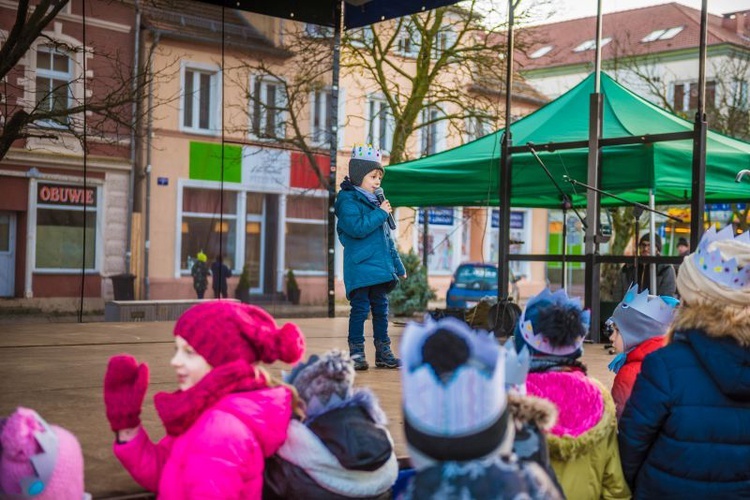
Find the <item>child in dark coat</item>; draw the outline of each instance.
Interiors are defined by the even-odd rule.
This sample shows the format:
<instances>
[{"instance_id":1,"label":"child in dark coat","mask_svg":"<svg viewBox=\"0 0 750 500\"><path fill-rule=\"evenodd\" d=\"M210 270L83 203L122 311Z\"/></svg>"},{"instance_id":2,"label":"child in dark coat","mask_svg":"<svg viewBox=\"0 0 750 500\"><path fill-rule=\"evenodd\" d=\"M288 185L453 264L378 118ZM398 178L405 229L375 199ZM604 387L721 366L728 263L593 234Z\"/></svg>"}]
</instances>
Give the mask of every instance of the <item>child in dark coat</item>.
<instances>
[{"instance_id":1,"label":"child in dark coat","mask_svg":"<svg viewBox=\"0 0 750 500\"><path fill-rule=\"evenodd\" d=\"M667 338L667 345L647 357L619 423L619 443L625 477L633 489L635 498L669 498L692 499L721 498L750 498L750 378L750 231L734 238L731 225L717 233L713 227L703 236L696 252L685 257L677 277L677 285L682 301Z\"/></svg>"},{"instance_id":2,"label":"child in dark coat","mask_svg":"<svg viewBox=\"0 0 750 500\"><path fill-rule=\"evenodd\" d=\"M307 363L299 364L284 380L296 388L306 407L304 421L291 420L287 439L277 453L266 462L264 499L327 499L335 500L347 498L370 499L391 499L391 488L398 474L398 466L391 437L386 427L386 417L373 393L367 388L353 389L355 372L351 358L334 349L320 357L313 355Z\"/></svg>"},{"instance_id":3,"label":"child in dark coat","mask_svg":"<svg viewBox=\"0 0 750 500\"><path fill-rule=\"evenodd\" d=\"M378 368L399 368L400 362L391 349L391 343L388 333L388 294L397 284L399 278L406 278L406 273L393 240L387 221L392 211L390 204L387 200L380 202L374 192L379 188L384 173L380 151L371 146L355 146L349 166L349 175L343 182L335 204L335 213L338 218L337 229L339 239L344 248L344 280L347 296L351 305L348 336L350 355L354 362L354 370L366 370L369 366L365 358L364 341L364 322L372 311L373 334L376 351L375 363Z\"/></svg>"}]
</instances>

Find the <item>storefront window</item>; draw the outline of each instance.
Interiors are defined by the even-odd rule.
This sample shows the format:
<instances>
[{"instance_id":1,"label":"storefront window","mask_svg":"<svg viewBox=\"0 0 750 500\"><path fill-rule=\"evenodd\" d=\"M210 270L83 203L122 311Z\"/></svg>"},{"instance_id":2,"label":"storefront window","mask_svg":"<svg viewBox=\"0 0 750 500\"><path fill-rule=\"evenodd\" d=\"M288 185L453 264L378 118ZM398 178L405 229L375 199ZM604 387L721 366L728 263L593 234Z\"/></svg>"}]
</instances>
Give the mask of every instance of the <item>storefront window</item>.
<instances>
[{"instance_id":1,"label":"storefront window","mask_svg":"<svg viewBox=\"0 0 750 500\"><path fill-rule=\"evenodd\" d=\"M84 188L75 186L44 184L39 183L37 194L37 204L36 254L35 265L36 270L79 269L83 265L85 269L96 269L97 230L96 188ZM83 205L84 201L88 206L84 213Z\"/></svg>"},{"instance_id":2,"label":"storefront window","mask_svg":"<svg viewBox=\"0 0 750 500\"><path fill-rule=\"evenodd\" d=\"M460 245L460 240L456 239L455 216L453 208L437 207L429 209L429 215L428 220L429 224L427 241L428 249L428 273L442 275L450 274L454 268L454 257L456 243ZM422 256L423 240L423 212L420 208L418 212L418 241L417 246L419 255Z\"/></svg>"},{"instance_id":3,"label":"storefront window","mask_svg":"<svg viewBox=\"0 0 750 500\"><path fill-rule=\"evenodd\" d=\"M212 262L221 252L225 264L231 269L235 269L236 255L236 229L237 193L232 191L223 191L205 189L185 188L183 194L181 229L181 269L186 272L190 269L194 258L199 251L203 251ZM224 214L219 210L222 205Z\"/></svg>"},{"instance_id":4,"label":"storefront window","mask_svg":"<svg viewBox=\"0 0 750 500\"><path fill-rule=\"evenodd\" d=\"M289 196L287 200L286 237L286 243L285 260L287 268L297 271L325 272L327 268L327 247L326 243L327 231L326 221L327 207L327 198L319 197Z\"/></svg>"}]
</instances>

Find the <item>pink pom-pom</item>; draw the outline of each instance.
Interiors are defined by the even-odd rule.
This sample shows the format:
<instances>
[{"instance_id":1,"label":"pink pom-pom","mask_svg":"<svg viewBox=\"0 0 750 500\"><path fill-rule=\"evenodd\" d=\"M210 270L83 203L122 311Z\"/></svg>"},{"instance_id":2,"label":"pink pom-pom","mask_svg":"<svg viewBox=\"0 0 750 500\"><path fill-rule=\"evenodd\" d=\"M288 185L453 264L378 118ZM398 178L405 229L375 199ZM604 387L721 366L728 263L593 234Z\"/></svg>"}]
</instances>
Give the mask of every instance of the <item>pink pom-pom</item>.
<instances>
[{"instance_id":1,"label":"pink pom-pom","mask_svg":"<svg viewBox=\"0 0 750 500\"><path fill-rule=\"evenodd\" d=\"M286 323L278 330L275 337L276 357L277 359L290 364L296 363L303 357L305 349L305 342L304 335L296 324L290 323Z\"/></svg>"}]
</instances>

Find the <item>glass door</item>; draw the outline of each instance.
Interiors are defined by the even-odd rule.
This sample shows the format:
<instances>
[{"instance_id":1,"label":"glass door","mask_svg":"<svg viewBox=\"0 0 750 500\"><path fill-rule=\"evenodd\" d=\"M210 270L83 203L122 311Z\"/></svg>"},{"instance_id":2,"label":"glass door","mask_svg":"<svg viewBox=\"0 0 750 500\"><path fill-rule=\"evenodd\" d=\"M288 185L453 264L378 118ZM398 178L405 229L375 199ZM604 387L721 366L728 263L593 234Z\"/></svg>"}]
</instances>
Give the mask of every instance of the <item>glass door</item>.
<instances>
[{"instance_id":1,"label":"glass door","mask_svg":"<svg viewBox=\"0 0 750 500\"><path fill-rule=\"evenodd\" d=\"M247 206L245 226L245 254L244 265L248 266L250 275L250 293L262 293L263 288L264 268L263 264L265 253L265 232L266 226L265 222L266 216L265 196L261 193L247 193Z\"/></svg>"}]
</instances>

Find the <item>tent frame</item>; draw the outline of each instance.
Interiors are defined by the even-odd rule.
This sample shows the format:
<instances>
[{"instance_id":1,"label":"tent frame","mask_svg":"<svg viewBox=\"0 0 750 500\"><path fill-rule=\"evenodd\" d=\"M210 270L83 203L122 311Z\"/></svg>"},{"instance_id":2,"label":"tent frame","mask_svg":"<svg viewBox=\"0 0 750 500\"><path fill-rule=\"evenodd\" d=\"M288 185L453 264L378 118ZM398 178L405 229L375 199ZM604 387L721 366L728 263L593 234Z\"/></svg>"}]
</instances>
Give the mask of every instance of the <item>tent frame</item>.
<instances>
[{"instance_id":1,"label":"tent frame","mask_svg":"<svg viewBox=\"0 0 750 500\"><path fill-rule=\"evenodd\" d=\"M603 108L600 87L602 20L602 0L597 1L595 73L594 91L590 96L588 141L573 141L533 145L533 149L549 151L582 148L588 148L588 185L601 189L601 148L609 146L693 139L691 214L691 251L695 250L703 231L703 218L694 214L703 214L705 207L705 190L707 125L705 109L705 100L707 32L707 0L702 0L700 32L698 109L696 113L693 131L602 139ZM585 244L585 254L582 259L571 256L510 255L510 221L512 154L531 151L531 145L512 146L511 121L511 106L513 63L513 31L514 25L513 0L508 0L508 37L507 48L505 130L501 139L501 152L499 168L499 190L500 224L498 242L499 257L498 287L499 299L508 299L509 261L570 261L585 262L585 287L584 306L591 311L590 335L593 341L600 342L600 301L596 299L599 295L601 277L598 266L605 262L628 262L633 259L624 256L614 259L599 255L599 245L601 240L599 219L600 197L596 190L587 190L587 221ZM641 259L647 263L680 263L678 258L650 256ZM655 248L652 240L651 249Z\"/></svg>"}]
</instances>

